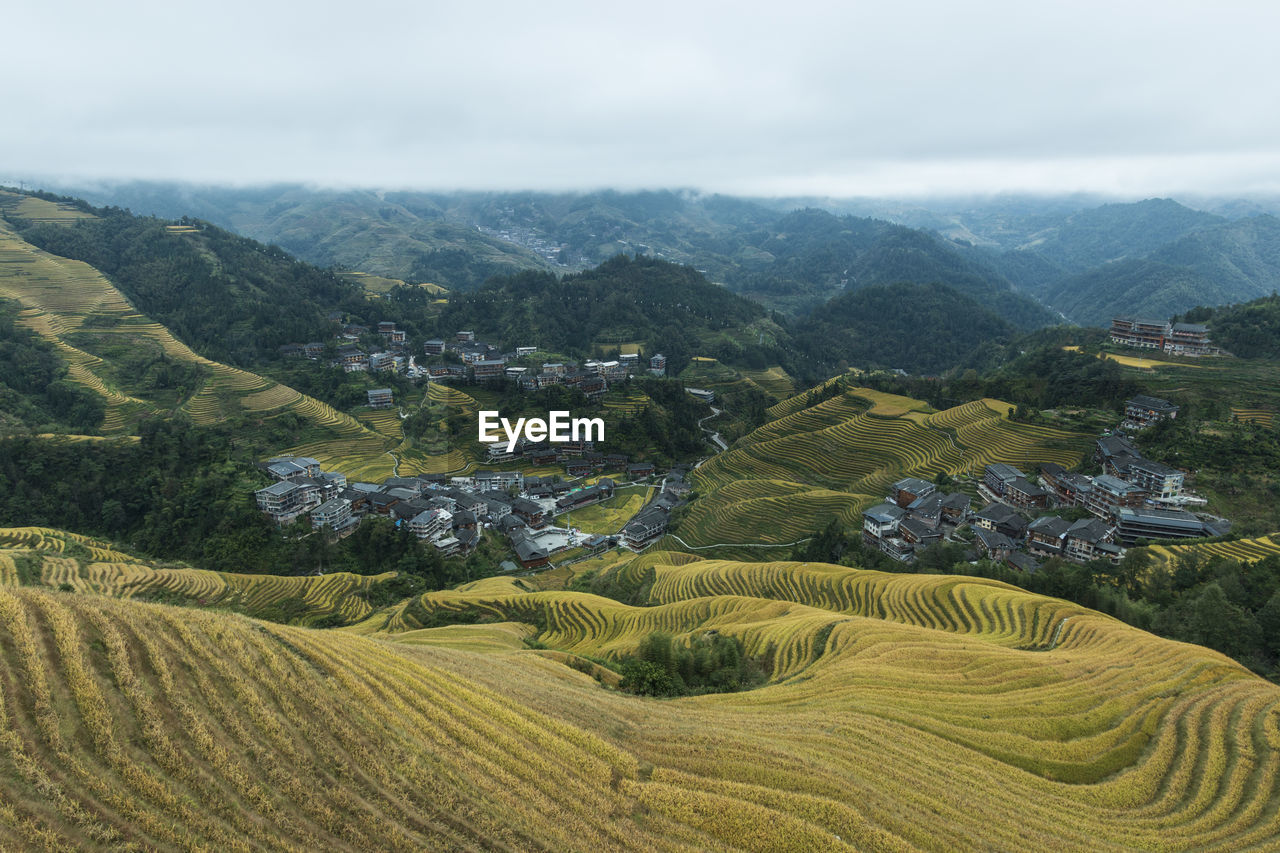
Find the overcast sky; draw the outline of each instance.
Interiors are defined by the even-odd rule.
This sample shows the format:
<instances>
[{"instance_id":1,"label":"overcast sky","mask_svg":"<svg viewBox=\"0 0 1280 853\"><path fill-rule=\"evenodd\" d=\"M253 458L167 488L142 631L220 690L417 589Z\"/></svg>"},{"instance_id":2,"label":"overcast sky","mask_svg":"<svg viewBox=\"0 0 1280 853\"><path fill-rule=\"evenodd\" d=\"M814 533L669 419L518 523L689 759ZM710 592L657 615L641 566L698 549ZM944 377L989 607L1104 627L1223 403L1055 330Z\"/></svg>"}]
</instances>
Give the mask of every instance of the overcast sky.
<instances>
[{"instance_id":1,"label":"overcast sky","mask_svg":"<svg viewBox=\"0 0 1280 853\"><path fill-rule=\"evenodd\" d=\"M454 2L80 2L9 3L4 13L5 117L0 126L0 181L39 178L136 178L238 183L298 181L341 186L520 189L687 187L742 194L903 195L1014 191L1089 191L1132 195L1280 193L1280 2L1045 2L676 2L616 3Z\"/></svg>"}]
</instances>

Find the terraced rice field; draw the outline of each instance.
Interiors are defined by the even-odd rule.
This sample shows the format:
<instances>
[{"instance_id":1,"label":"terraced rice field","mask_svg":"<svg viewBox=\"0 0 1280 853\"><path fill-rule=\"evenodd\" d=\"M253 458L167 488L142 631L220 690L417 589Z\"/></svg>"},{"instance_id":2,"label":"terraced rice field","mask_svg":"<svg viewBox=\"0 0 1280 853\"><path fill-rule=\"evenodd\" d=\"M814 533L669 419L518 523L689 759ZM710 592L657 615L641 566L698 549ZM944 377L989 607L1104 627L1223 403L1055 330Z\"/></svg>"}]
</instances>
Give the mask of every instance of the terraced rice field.
<instances>
[{"instance_id":1,"label":"terraced rice field","mask_svg":"<svg viewBox=\"0 0 1280 853\"><path fill-rule=\"evenodd\" d=\"M660 814L692 822L714 842L739 846L745 837L762 849L985 849L1156 850L1268 848L1278 844L1280 797L1280 689L1214 652L1159 639L1062 600L1035 596L999 583L969 578L883 574L818 564L706 562L686 554L649 554L607 571L635 584L651 583L646 606L634 607L583 593L538 592L510 578L423 596L358 627L422 637L413 624L433 612L475 608L503 623L538 621L538 641L571 654L607 658L630 654L655 629L685 641L710 629L736 637L767 665L771 685L755 691L662 702L643 701L629 714L625 698L597 689L601 699L550 703L577 725L624 722L623 744L654 769L648 780L677 786L646 802L670 804ZM518 693L530 702L547 700L530 685ZM449 640L457 643L472 628L457 626Z\"/></svg>"},{"instance_id":2,"label":"terraced rice field","mask_svg":"<svg viewBox=\"0 0 1280 853\"><path fill-rule=\"evenodd\" d=\"M398 410L393 408L391 409L377 409L363 410L356 415L356 419L367 428L387 438L398 442L403 439L403 432Z\"/></svg>"},{"instance_id":3,"label":"terraced rice field","mask_svg":"<svg viewBox=\"0 0 1280 853\"><path fill-rule=\"evenodd\" d=\"M83 211L71 204L49 201L25 195L0 191L0 210L22 219L44 223L67 223L79 220L96 218L93 214Z\"/></svg>"},{"instance_id":4,"label":"terraced rice field","mask_svg":"<svg viewBox=\"0 0 1280 853\"><path fill-rule=\"evenodd\" d=\"M581 593L542 591L521 578L493 578L411 599L344 631L321 631L255 622L237 615L0 585L0 838L17 849L162 848L379 850L481 848L581 850L1110 850L1273 849L1280 843L1280 690L1215 652L1159 639L1084 608L981 579L875 573L821 564L724 562L653 552L637 558L600 560L607 579L647 592L641 607ZM710 630L738 638L769 676L759 690L668 700L640 699L600 686L618 678L583 659L629 655L655 629L685 642ZM466 609L492 615L489 623L423 629L423 619ZM49 571L76 580L66 558L53 554ZM534 636L547 650L522 648Z\"/></svg>"},{"instance_id":5,"label":"terraced rice field","mask_svg":"<svg viewBox=\"0 0 1280 853\"><path fill-rule=\"evenodd\" d=\"M1268 410L1253 408L1238 408L1234 406L1230 408L1232 419L1242 422L1259 424L1268 427L1273 427L1275 423L1276 412Z\"/></svg>"},{"instance_id":6,"label":"terraced rice field","mask_svg":"<svg viewBox=\"0 0 1280 853\"><path fill-rule=\"evenodd\" d=\"M795 382L780 366L775 365L765 370L742 370L744 376L759 387L767 394L778 400L784 400L795 394Z\"/></svg>"},{"instance_id":7,"label":"terraced rice field","mask_svg":"<svg viewBox=\"0 0 1280 853\"><path fill-rule=\"evenodd\" d=\"M696 470L693 477L703 495L693 503L679 534L692 546L726 543L782 543L806 536L835 518L854 524L861 509L883 496L891 483L906 475L932 479L942 471L954 476L978 476L987 463L999 461L1018 466L1031 473L1044 461L1073 466L1091 443L1087 435L1008 421L1009 404L985 398L938 413L922 401L862 388L853 388L806 409L792 405L792 399L770 410L778 415ZM785 484L786 497L775 496L779 484Z\"/></svg>"},{"instance_id":8,"label":"terraced rice field","mask_svg":"<svg viewBox=\"0 0 1280 853\"><path fill-rule=\"evenodd\" d=\"M305 619L312 620L337 615L348 623L367 617L373 610L362 594L395 575L362 576L346 573L298 577L223 573L183 567L158 566L110 548L109 544L62 531L39 528L0 528L0 583L18 584L16 573L3 571L6 565L12 570L14 557L33 556L40 562L40 583L56 589L65 584L78 592L125 598L159 598L210 607L231 608L254 615L266 614L285 603L300 603Z\"/></svg>"},{"instance_id":9,"label":"terraced rice field","mask_svg":"<svg viewBox=\"0 0 1280 853\"><path fill-rule=\"evenodd\" d=\"M691 546L758 544L788 544L806 538L835 518L847 526L861 525L860 512L878 501L879 497L818 488L803 484L781 480L744 480L716 489L694 503L688 516L679 528L679 535Z\"/></svg>"},{"instance_id":10,"label":"terraced rice field","mask_svg":"<svg viewBox=\"0 0 1280 853\"><path fill-rule=\"evenodd\" d=\"M427 385L427 400L431 402L457 408L466 414L473 414L479 410L479 405L475 399L464 392L445 383L432 382Z\"/></svg>"},{"instance_id":11,"label":"terraced rice field","mask_svg":"<svg viewBox=\"0 0 1280 853\"><path fill-rule=\"evenodd\" d=\"M60 553L70 551L83 553L93 560L125 563L142 561L116 549L109 542L57 529L38 527L19 527L15 528L0 528L0 548Z\"/></svg>"},{"instance_id":12,"label":"terraced rice field","mask_svg":"<svg viewBox=\"0 0 1280 853\"><path fill-rule=\"evenodd\" d=\"M628 416L632 416L652 405L652 400L637 386L629 384L617 395L611 394L606 397L603 403L603 408Z\"/></svg>"},{"instance_id":13,"label":"terraced rice field","mask_svg":"<svg viewBox=\"0 0 1280 853\"><path fill-rule=\"evenodd\" d=\"M1243 563L1254 562L1280 553L1280 533L1274 533L1266 536L1222 542L1204 543L1181 545L1152 545L1147 549L1154 557L1164 562L1171 562L1188 553L1194 553L1212 559L1232 559Z\"/></svg>"}]
</instances>

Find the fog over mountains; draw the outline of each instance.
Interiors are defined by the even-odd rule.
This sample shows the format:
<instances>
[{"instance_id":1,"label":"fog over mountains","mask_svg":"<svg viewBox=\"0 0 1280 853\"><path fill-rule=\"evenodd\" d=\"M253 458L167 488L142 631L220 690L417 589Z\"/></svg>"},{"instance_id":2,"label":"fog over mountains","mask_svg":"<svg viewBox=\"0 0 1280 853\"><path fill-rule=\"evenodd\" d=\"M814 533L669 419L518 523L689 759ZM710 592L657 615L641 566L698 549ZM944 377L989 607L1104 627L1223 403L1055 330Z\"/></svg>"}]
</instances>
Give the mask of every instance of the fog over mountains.
<instances>
[{"instance_id":1,"label":"fog over mountains","mask_svg":"<svg viewBox=\"0 0 1280 853\"><path fill-rule=\"evenodd\" d=\"M1198 199L1191 205L1166 198L1120 203L1086 195L1043 197L1019 196L923 201L804 199L749 199L687 191L563 193L435 193L404 191L334 190L285 185L250 188L133 182L58 187L93 201L166 217L194 216L281 247L307 261L469 291L491 276L526 269L581 271L620 253L658 257L696 267L713 280L785 314L805 315L844 291L872 285L941 283L976 300L1019 328L1061 321L1105 326L1114 313L1174 314L1202 304L1219 305L1257 299L1280 286L1280 198Z\"/></svg>"}]
</instances>

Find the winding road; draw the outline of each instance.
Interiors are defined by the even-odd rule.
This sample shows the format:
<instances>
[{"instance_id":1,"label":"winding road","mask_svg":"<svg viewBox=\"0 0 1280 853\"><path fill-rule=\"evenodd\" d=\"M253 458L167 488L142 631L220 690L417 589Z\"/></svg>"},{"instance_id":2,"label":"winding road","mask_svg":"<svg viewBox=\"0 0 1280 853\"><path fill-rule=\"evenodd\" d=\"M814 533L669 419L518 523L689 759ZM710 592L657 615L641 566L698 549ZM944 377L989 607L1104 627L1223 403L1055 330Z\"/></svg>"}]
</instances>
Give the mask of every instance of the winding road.
<instances>
[{"instance_id":1,"label":"winding road","mask_svg":"<svg viewBox=\"0 0 1280 853\"><path fill-rule=\"evenodd\" d=\"M716 417L723 413L723 410L711 407L712 414L703 418L698 421L698 426L707 434L709 439L722 451L728 450L728 446L721 437L719 432L703 426L703 422Z\"/></svg>"}]
</instances>

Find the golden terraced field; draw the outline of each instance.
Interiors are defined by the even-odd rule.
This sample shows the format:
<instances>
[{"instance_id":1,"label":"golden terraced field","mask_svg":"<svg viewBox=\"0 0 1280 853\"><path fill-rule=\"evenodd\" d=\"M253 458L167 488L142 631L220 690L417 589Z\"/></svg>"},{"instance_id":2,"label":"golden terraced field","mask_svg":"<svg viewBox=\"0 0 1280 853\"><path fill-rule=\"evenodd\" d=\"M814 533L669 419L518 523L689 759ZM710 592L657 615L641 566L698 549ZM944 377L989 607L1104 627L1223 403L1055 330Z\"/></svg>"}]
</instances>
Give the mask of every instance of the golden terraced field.
<instances>
[{"instance_id":1,"label":"golden terraced field","mask_svg":"<svg viewBox=\"0 0 1280 853\"><path fill-rule=\"evenodd\" d=\"M1215 652L1159 639L1076 605L973 578L884 574L821 564L725 562L662 552L593 561L607 577L638 595L635 606L585 593L544 592L523 579L493 578L411 599L344 630L315 630L261 622L233 614L0 584L0 847L18 849L421 850L1104 850L1275 849L1280 842L1280 690ZM754 691L664 700L633 697L609 688L618 677L597 663L631 653L655 629L684 640L711 630L736 637L766 668L768 684ZM90 584L74 557L45 553L50 578ZM466 609L490 615L486 623L422 628L421 619ZM6 541L62 540L73 550L87 541L50 531L5 531ZM0 549L0 578L9 579L12 556L21 549ZM100 570L125 576L146 569L132 562Z\"/></svg>"},{"instance_id":2,"label":"golden terraced field","mask_svg":"<svg viewBox=\"0 0 1280 853\"><path fill-rule=\"evenodd\" d=\"M793 542L824 526L833 516L853 525L861 509L881 498L891 483L907 475L933 479L940 471L955 475L979 475L987 462L1007 462L1033 474L1044 461L1072 466L1080 459L1091 441L1087 435L1009 421L1007 403L987 398L938 412L921 401L864 388L853 388L807 408L793 402L806 398L803 393L768 410L773 419L739 440L729 451L715 456L693 474L702 496L694 503L678 534L691 545Z\"/></svg>"},{"instance_id":3,"label":"golden terraced field","mask_svg":"<svg viewBox=\"0 0 1280 853\"><path fill-rule=\"evenodd\" d=\"M71 587L74 591L123 598L159 599L202 606L233 609L253 615L264 615L287 603L294 603L305 620L335 616L348 623L368 617L373 609L361 594L394 576L390 574L362 576L344 572L317 576L277 576L215 572L183 566L156 565L113 549L110 544L62 531L43 528L0 528L0 584L18 584L17 560L27 560L34 566L32 573L39 583L52 588Z\"/></svg>"},{"instance_id":4,"label":"golden terraced field","mask_svg":"<svg viewBox=\"0 0 1280 853\"><path fill-rule=\"evenodd\" d=\"M1254 538L1229 541L1178 545L1150 545L1146 550L1161 562L1173 561L1184 555L1195 554L1208 559L1233 559L1243 563L1255 562L1268 557L1280 554L1280 532Z\"/></svg>"}]
</instances>

